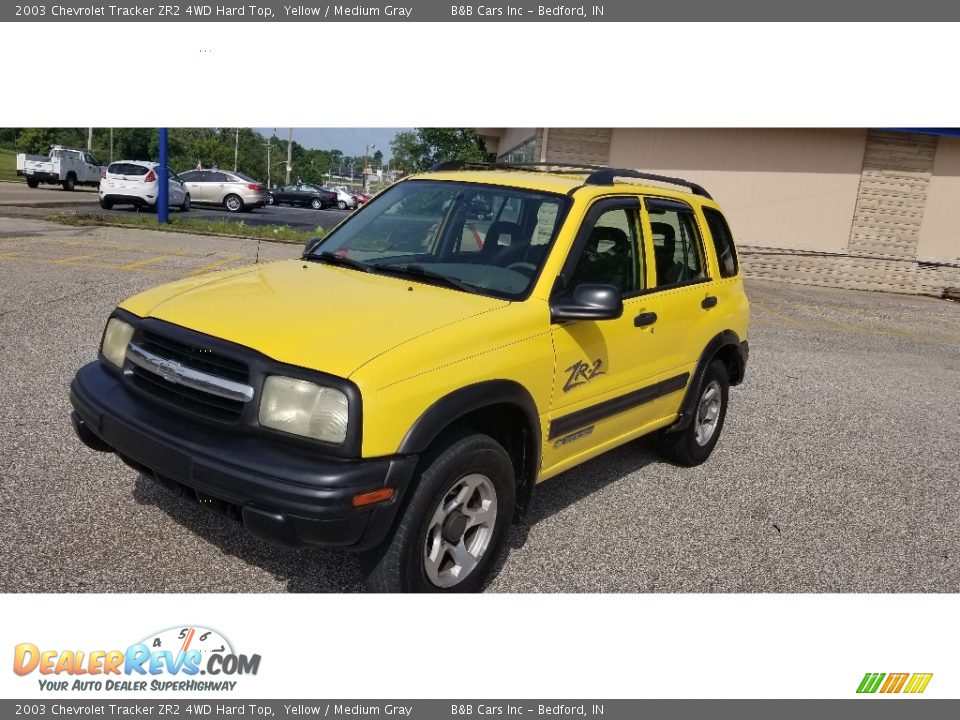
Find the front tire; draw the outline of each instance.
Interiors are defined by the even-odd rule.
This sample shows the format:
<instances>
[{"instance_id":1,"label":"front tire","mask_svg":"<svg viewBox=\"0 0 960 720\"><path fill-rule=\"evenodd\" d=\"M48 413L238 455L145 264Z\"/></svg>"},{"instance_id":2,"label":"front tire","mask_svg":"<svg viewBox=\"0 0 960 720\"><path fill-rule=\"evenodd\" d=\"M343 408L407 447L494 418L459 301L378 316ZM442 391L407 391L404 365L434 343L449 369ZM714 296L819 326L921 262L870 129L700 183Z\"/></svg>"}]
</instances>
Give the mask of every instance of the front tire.
<instances>
[{"instance_id":1,"label":"front tire","mask_svg":"<svg viewBox=\"0 0 960 720\"><path fill-rule=\"evenodd\" d=\"M452 437L433 454L425 458L425 467L393 534L382 546L361 555L367 589L377 592L474 592L482 589L491 567L502 547L507 527L513 515L515 502L515 477L512 462L503 447L489 436L480 434L460 434Z\"/></svg>"},{"instance_id":2,"label":"front tire","mask_svg":"<svg viewBox=\"0 0 960 720\"><path fill-rule=\"evenodd\" d=\"M180 206L180 212L188 212L191 208L191 198L189 194L186 194L182 203Z\"/></svg>"},{"instance_id":3,"label":"front tire","mask_svg":"<svg viewBox=\"0 0 960 720\"><path fill-rule=\"evenodd\" d=\"M729 380L727 369L722 362L714 359L708 367L697 392L697 399L692 409L693 417L689 425L681 431L663 433L660 438L660 450L667 459L679 465L691 467L701 464L708 459L719 439L724 423L728 402Z\"/></svg>"},{"instance_id":4,"label":"front tire","mask_svg":"<svg viewBox=\"0 0 960 720\"><path fill-rule=\"evenodd\" d=\"M113 205L111 201L104 198L100 198L99 204L102 209L108 210L112 209Z\"/></svg>"},{"instance_id":5,"label":"front tire","mask_svg":"<svg viewBox=\"0 0 960 720\"><path fill-rule=\"evenodd\" d=\"M341 210L346 210L347 206L346 202L342 200L338 202L338 208Z\"/></svg>"},{"instance_id":6,"label":"front tire","mask_svg":"<svg viewBox=\"0 0 960 720\"><path fill-rule=\"evenodd\" d=\"M231 194L224 199L224 206L229 212L236 213L241 212L244 207L243 201L239 196Z\"/></svg>"},{"instance_id":7,"label":"front tire","mask_svg":"<svg viewBox=\"0 0 960 720\"><path fill-rule=\"evenodd\" d=\"M26 183L29 188L34 189L38 188L39 184L38 180L34 178L27 178Z\"/></svg>"}]
</instances>

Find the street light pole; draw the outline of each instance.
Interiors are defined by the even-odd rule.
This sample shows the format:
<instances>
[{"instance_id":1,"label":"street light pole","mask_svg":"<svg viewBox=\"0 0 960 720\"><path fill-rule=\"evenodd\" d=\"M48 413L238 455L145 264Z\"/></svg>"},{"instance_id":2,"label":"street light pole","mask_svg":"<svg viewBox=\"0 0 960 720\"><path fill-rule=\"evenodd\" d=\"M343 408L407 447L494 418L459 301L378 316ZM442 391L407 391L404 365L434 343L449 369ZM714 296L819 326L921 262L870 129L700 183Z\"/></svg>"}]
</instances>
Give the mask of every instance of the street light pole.
<instances>
[{"instance_id":1,"label":"street light pole","mask_svg":"<svg viewBox=\"0 0 960 720\"><path fill-rule=\"evenodd\" d=\"M234 172L237 172L238 168L238 157L239 135L239 128L237 128L235 134L235 147L234 168Z\"/></svg>"},{"instance_id":2,"label":"street light pole","mask_svg":"<svg viewBox=\"0 0 960 720\"><path fill-rule=\"evenodd\" d=\"M269 137L266 143L267 157L267 185L268 189L271 188L271 143Z\"/></svg>"},{"instance_id":3,"label":"street light pole","mask_svg":"<svg viewBox=\"0 0 960 720\"><path fill-rule=\"evenodd\" d=\"M292 128L289 128L288 137L287 159L286 170L286 184L289 185L290 181L292 165Z\"/></svg>"},{"instance_id":4,"label":"street light pole","mask_svg":"<svg viewBox=\"0 0 960 720\"><path fill-rule=\"evenodd\" d=\"M376 148L376 144L368 144L365 148L364 156L362 160L363 164L362 171L363 192L366 193L368 189L367 161L369 156L369 152L371 148Z\"/></svg>"}]
</instances>

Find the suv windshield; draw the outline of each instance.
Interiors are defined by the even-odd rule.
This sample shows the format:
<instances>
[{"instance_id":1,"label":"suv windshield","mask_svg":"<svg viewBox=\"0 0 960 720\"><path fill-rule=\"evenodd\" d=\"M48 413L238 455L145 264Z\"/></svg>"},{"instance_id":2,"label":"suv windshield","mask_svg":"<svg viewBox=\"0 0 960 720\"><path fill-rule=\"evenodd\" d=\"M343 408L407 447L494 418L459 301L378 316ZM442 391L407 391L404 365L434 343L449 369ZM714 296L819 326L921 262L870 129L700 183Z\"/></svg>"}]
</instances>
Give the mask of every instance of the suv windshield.
<instances>
[{"instance_id":1,"label":"suv windshield","mask_svg":"<svg viewBox=\"0 0 960 720\"><path fill-rule=\"evenodd\" d=\"M312 256L329 253L365 264L370 270L382 272L404 271L411 279L431 282L438 275L448 278L454 288L458 283L497 297L518 298L527 292L542 267L568 201L564 196L509 188L440 181L411 180L398 183L384 192L361 212L343 224L312 252Z\"/></svg>"}]
</instances>

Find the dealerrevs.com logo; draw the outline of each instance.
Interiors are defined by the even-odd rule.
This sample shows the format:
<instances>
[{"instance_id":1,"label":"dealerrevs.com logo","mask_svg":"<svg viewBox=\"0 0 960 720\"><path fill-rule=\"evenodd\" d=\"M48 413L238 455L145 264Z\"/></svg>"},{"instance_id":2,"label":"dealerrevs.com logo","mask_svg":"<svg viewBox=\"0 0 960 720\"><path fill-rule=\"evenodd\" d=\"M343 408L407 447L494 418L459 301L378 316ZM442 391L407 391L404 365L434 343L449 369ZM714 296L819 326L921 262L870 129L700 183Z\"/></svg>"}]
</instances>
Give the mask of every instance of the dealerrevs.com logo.
<instances>
[{"instance_id":1,"label":"dealerrevs.com logo","mask_svg":"<svg viewBox=\"0 0 960 720\"><path fill-rule=\"evenodd\" d=\"M859 694L896 694L900 693L911 694L920 694L924 692L933 676L933 673L868 673L864 675L856 691Z\"/></svg>"},{"instance_id":2,"label":"dealerrevs.com logo","mask_svg":"<svg viewBox=\"0 0 960 720\"><path fill-rule=\"evenodd\" d=\"M172 627L152 634L122 649L69 650L43 649L32 643L19 643L14 650L13 671L20 676L38 675L39 689L46 691L115 691L119 692L170 691L234 691L239 681L235 678L257 674L261 660L260 654L243 654L235 652L231 643L217 631L199 626Z\"/></svg>"}]
</instances>

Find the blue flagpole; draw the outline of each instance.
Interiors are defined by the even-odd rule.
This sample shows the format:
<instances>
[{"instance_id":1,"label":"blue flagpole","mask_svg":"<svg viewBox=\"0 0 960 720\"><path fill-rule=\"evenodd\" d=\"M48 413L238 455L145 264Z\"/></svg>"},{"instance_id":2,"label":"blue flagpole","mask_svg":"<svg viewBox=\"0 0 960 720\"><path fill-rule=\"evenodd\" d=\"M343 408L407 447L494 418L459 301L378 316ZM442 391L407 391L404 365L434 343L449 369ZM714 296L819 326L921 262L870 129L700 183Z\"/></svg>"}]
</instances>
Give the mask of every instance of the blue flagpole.
<instances>
[{"instance_id":1,"label":"blue flagpole","mask_svg":"<svg viewBox=\"0 0 960 720\"><path fill-rule=\"evenodd\" d=\"M167 128L159 128L159 153L158 184L157 211L159 223L164 224L168 223L169 217L169 204L168 199L169 185L167 150Z\"/></svg>"}]
</instances>

